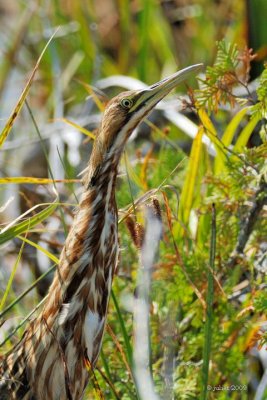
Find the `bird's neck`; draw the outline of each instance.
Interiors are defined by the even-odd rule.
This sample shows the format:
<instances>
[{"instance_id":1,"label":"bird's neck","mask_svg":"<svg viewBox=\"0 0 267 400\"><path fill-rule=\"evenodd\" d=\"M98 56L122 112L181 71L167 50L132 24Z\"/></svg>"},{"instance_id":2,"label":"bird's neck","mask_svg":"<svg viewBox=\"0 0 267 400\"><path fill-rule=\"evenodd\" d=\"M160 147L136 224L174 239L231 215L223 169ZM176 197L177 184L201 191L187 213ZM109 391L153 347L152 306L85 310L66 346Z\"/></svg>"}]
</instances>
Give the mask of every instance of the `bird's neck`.
<instances>
[{"instance_id":1,"label":"bird's neck","mask_svg":"<svg viewBox=\"0 0 267 400\"><path fill-rule=\"evenodd\" d=\"M109 151L106 144L101 137L104 136L100 134L93 146L92 153L88 165L87 172L83 180L84 184L86 190L90 191L90 189L105 193L108 189L108 184L111 180L115 186L116 179L118 166L121 155L121 151Z\"/></svg>"},{"instance_id":2,"label":"bird's neck","mask_svg":"<svg viewBox=\"0 0 267 400\"><path fill-rule=\"evenodd\" d=\"M117 208L115 198L115 187L118 162L107 156L104 162L96 164L93 156L90 161L87 175L84 180L85 188L80 201L79 208L68 236L63 250L61 254L58 271L50 288L50 298L47 303L45 309L45 317L52 320L54 315L53 308L55 303L59 304L70 303L79 291L80 286L82 282L86 282L89 286L91 281L91 276L100 276L112 276L116 266L118 254L117 215ZM108 272L109 266L109 260L111 256L114 260L112 267L112 271Z\"/></svg>"},{"instance_id":3,"label":"bird's neck","mask_svg":"<svg viewBox=\"0 0 267 400\"><path fill-rule=\"evenodd\" d=\"M117 209L115 197L115 189L117 174L118 160L106 154L105 159L101 158L96 158L93 152L88 167L88 171L84 181L84 189L79 206L79 209L76 215L73 226L66 242L66 248L76 255L81 255L86 251L97 249L99 241L103 240L103 232L105 233L107 226L107 221L112 219L117 230ZM77 234L74 234L74 229Z\"/></svg>"}]
</instances>

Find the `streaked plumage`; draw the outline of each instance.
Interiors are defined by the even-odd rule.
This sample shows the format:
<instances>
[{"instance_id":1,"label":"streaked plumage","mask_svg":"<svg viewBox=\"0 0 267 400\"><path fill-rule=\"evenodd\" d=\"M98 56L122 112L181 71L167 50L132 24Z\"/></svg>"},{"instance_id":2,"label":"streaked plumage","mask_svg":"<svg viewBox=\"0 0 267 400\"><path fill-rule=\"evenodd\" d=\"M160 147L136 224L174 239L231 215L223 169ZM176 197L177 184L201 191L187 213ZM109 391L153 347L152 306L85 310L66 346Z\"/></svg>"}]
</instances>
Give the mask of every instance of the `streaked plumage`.
<instances>
[{"instance_id":1,"label":"streaked plumage","mask_svg":"<svg viewBox=\"0 0 267 400\"><path fill-rule=\"evenodd\" d=\"M84 183L84 190L77 213L63 249L55 276L49 291L48 298L40 315L29 323L21 341L2 360L0 367L0 399L49 400L81 399L89 378L86 363L94 367L98 358L104 329L112 280L118 261L118 217L115 196L115 187L118 164L125 145L132 131L139 123L164 96L190 73L199 69L199 65L184 70L142 91L128 92L123 93L111 100L105 111L98 135L95 141Z\"/></svg>"}]
</instances>

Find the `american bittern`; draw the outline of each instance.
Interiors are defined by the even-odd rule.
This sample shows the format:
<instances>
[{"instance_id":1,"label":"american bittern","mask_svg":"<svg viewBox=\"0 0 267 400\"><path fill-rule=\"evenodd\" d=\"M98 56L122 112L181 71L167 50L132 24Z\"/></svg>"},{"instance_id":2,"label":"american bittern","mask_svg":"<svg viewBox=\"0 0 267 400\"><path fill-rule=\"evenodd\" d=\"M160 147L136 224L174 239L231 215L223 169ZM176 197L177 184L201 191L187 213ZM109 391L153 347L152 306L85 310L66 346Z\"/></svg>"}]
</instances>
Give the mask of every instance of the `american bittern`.
<instances>
[{"instance_id":1,"label":"american bittern","mask_svg":"<svg viewBox=\"0 0 267 400\"><path fill-rule=\"evenodd\" d=\"M93 148L84 182L85 187L75 219L60 257L60 261L42 311L38 317L30 322L20 342L2 359L0 369L0 399L50 400L81 399L88 380L88 364L94 369L99 354L105 323L112 280L118 261L118 217L115 196L115 187L118 165L125 145L131 133L144 117L148 115L157 103L190 74L199 70L201 65L199 64L187 68L143 90L126 92L120 94L108 103Z\"/></svg>"}]
</instances>

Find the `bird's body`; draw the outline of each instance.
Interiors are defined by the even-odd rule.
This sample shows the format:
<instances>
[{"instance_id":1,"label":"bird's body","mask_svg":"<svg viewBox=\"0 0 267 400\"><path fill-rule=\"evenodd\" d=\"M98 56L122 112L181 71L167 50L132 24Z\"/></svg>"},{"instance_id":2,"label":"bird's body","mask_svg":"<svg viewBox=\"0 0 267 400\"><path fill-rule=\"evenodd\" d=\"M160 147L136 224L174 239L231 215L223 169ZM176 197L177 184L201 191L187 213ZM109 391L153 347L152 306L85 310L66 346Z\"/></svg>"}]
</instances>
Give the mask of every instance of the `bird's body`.
<instances>
[{"instance_id":1,"label":"bird's body","mask_svg":"<svg viewBox=\"0 0 267 400\"><path fill-rule=\"evenodd\" d=\"M89 377L88 369L94 368L100 351L112 281L118 261L118 217L115 196L115 187L118 166L123 149L132 131L157 102L192 71L200 68L195 66L178 73L174 76L150 87L144 91L140 91L123 93L111 100L106 109L102 121L93 149L84 183L85 187L73 225L68 235L44 308L38 317L30 322L21 340L0 362L0 398L13 400L77 400L81 399Z\"/></svg>"},{"instance_id":2,"label":"bird's body","mask_svg":"<svg viewBox=\"0 0 267 400\"><path fill-rule=\"evenodd\" d=\"M116 165L111 173L98 174L102 183L100 187L88 184L87 189L83 194L78 211L62 252L56 275L50 288L47 301L42 312L39 317L31 322L21 341L18 345L18 351L13 351L6 359L5 368L11 371L13 379L23 384L17 386L18 394L14 392L10 398L19 399L31 399L28 389L29 382L37 399L67 399L67 392L69 388L73 399L80 399L88 379L88 373L86 367L86 358L94 365L97 359L101 343L112 279L118 260L117 213L114 192L116 172ZM13 370L16 365L18 370L15 374Z\"/></svg>"}]
</instances>

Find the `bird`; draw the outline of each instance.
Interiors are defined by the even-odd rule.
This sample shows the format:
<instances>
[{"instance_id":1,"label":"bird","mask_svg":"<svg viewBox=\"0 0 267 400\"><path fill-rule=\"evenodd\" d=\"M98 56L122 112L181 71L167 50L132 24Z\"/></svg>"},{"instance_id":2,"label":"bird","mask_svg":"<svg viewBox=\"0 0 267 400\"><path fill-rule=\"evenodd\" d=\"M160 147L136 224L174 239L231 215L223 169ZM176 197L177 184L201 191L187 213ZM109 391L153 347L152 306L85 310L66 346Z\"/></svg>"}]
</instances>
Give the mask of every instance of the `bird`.
<instances>
[{"instance_id":1,"label":"bird","mask_svg":"<svg viewBox=\"0 0 267 400\"><path fill-rule=\"evenodd\" d=\"M166 95L180 83L201 69L202 64L196 64L183 69L164 79L144 89L121 93L109 101L104 112L98 133L95 139L85 176L83 182L84 188L74 220L65 242L56 271L45 302L40 314L29 322L21 339L11 350L0 359L0 398L11 400L81 400L90 377L90 373L95 367L101 347L113 277L118 265L119 255L118 232L118 214L115 195L116 181L119 163L126 144L132 132L138 125Z\"/></svg>"}]
</instances>

